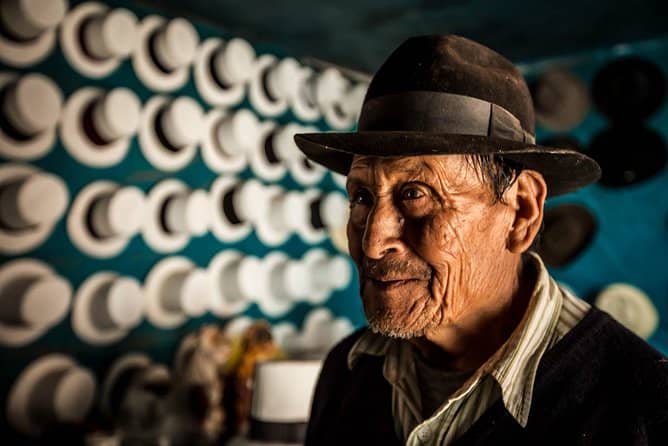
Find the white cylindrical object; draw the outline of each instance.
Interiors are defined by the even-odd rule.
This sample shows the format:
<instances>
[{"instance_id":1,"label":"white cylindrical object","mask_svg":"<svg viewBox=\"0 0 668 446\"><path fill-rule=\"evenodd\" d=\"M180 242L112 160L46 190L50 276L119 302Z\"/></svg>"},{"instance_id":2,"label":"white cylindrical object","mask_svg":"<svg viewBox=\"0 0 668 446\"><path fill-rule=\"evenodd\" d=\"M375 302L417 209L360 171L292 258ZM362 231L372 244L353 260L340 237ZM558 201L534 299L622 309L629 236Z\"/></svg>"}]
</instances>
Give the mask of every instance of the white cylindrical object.
<instances>
[{"instance_id":1,"label":"white cylindrical object","mask_svg":"<svg viewBox=\"0 0 668 446\"><path fill-rule=\"evenodd\" d=\"M170 102L163 111L162 118L158 124L170 144L174 147L178 148L197 143L200 139L202 135L203 119L203 111L199 104L191 98L186 96L181 96Z\"/></svg>"},{"instance_id":2,"label":"white cylindrical object","mask_svg":"<svg viewBox=\"0 0 668 446\"><path fill-rule=\"evenodd\" d=\"M253 73L254 63L256 55L254 49L246 40L238 38L233 38L215 52L213 65L217 75L228 85L233 85L247 81Z\"/></svg>"},{"instance_id":3,"label":"white cylindrical object","mask_svg":"<svg viewBox=\"0 0 668 446\"><path fill-rule=\"evenodd\" d=\"M165 223L167 227L171 232L180 233L185 233L195 235L202 235L208 230L211 220L210 215L211 211L209 198L205 191L201 190L196 190L186 194L181 194L170 198L166 205L165 214Z\"/></svg>"},{"instance_id":4,"label":"white cylindrical object","mask_svg":"<svg viewBox=\"0 0 668 446\"><path fill-rule=\"evenodd\" d=\"M349 89L342 98L340 104L341 109L346 116L353 116L357 118L361 110L366 92L368 88L368 85L363 83L359 83Z\"/></svg>"},{"instance_id":5,"label":"white cylindrical object","mask_svg":"<svg viewBox=\"0 0 668 446\"><path fill-rule=\"evenodd\" d=\"M308 275L309 276L314 290L323 289L343 289L349 284L351 277L351 269L347 260L341 256L334 256L322 260L313 264Z\"/></svg>"},{"instance_id":6,"label":"white cylindrical object","mask_svg":"<svg viewBox=\"0 0 668 446\"><path fill-rule=\"evenodd\" d=\"M255 222L264 217L267 208L266 203L266 194L265 187L259 181L251 179L240 183L235 191L233 195L233 207L238 217L243 221Z\"/></svg>"},{"instance_id":7,"label":"white cylindrical object","mask_svg":"<svg viewBox=\"0 0 668 446\"><path fill-rule=\"evenodd\" d=\"M53 401L53 407L55 418L59 423L78 423L82 422L88 413L94 400L96 383L92 373L88 370L78 366L73 366L68 369L58 382L54 390Z\"/></svg>"},{"instance_id":8,"label":"white cylindrical object","mask_svg":"<svg viewBox=\"0 0 668 446\"><path fill-rule=\"evenodd\" d=\"M141 320L144 311L143 296L141 287L137 280L127 277L119 277L114 280L106 292L106 313L110 322L117 328L125 329L129 329L136 326Z\"/></svg>"},{"instance_id":9,"label":"white cylindrical object","mask_svg":"<svg viewBox=\"0 0 668 446\"><path fill-rule=\"evenodd\" d=\"M49 225L55 223L63 214L67 206L68 198L68 193L65 183L57 176L45 173L38 173L28 176L24 179L8 184L0 190L0 221L5 225L14 229L22 229L36 225Z\"/></svg>"},{"instance_id":10,"label":"white cylindrical object","mask_svg":"<svg viewBox=\"0 0 668 446\"><path fill-rule=\"evenodd\" d=\"M10 124L17 130L27 136L33 136L55 127L60 116L62 105L62 95L56 84L49 78L41 74L32 74L23 75L14 85L10 86L3 104L3 112Z\"/></svg>"},{"instance_id":11,"label":"white cylindrical object","mask_svg":"<svg viewBox=\"0 0 668 446\"><path fill-rule=\"evenodd\" d=\"M61 320L65 315L69 307L72 290L68 282L61 278L55 275L42 277L32 282L25 290L20 298L21 302L19 310L20 314L19 317L24 324L37 327L49 327Z\"/></svg>"},{"instance_id":12,"label":"white cylindrical object","mask_svg":"<svg viewBox=\"0 0 668 446\"><path fill-rule=\"evenodd\" d=\"M210 298L209 281L206 272L200 269L193 269L189 271L174 274L167 279L163 288L163 295L162 300L164 305L167 310L177 313L182 313L192 317L198 317L205 313L209 306Z\"/></svg>"},{"instance_id":13,"label":"white cylindrical object","mask_svg":"<svg viewBox=\"0 0 668 446\"><path fill-rule=\"evenodd\" d=\"M24 40L30 40L36 38L45 31L55 28L62 20L67 10L67 2L64 0L3 0L0 4L0 17L3 25L12 35Z\"/></svg>"},{"instance_id":14,"label":"white cylindrical object","mask_svg":"<svg viewBox=\"0 0 668 446\"><path fill-rule=\"evenodd\" d=\"M272 97L276 99L286 99L294 97L298 92L300 85L299 79L300 69L299 63L294 58L285 58L270 68L266 78L267 88Z\"/></svg>"},{"instance_id":15,"label":"white cylindrical object","mask_svg":"<svg viewBox=\"0 0 668 446\"><path fill-rule=\"evenodd\" d=\"M140 228L143 222L145 215L145 198L143 193L140 189L131 186L119 188L119 189L110 194L104 196L94 202L91 212L92 219L91 223L97 236L104 238L119 236L129 237L135 234Z\"/></svg>"},{"instance_id":16,"label":"white cylindrical object","mask_svg":"<svg viewBox=\"0 0 668 446\"><path fill-rule=\"evenodd\" d=\"M341 101L348 86L349 82L341 73L338 69L333 68L329 68L318 74L315 83L315 94L317 103L321 106Z\"/></svg>"},{"instance_id":17,"label":"white cylindrical object","mask_svg":"<svg viewBox=\"0 0 668 446\"><path fill-rule=\"evenodd\" d=\"M281 127L274 133L272 142L274 153L279 160L285 163L289 163L298 160L301 154L294 140L294 136L301 131L301 126L290 123Z\"/></svg>"},{"instance_id":18,"label":"white cylindrical object","mask_svg":"<svg viewBox=\"0 0 668 446\"><path fill-rule=\"evenodd\" d=\"M199 39L197 32L190 22L182 18L176 18L171 20L159 31L155 41L155 55L162 66L168 70L171 71L188 66L194 59Z\"/></svg>"},{"instance_id":19,"label":"white cylindrical object","mask_svg":"<svg viewBox=\"0 0 668 446\"><path fill-rule=\"evenodd\" d=\"M126 88L115 88L102 96L95 104L93 110L93 121L96 130L103 139L110 142L122 138L131 136L137 131L139 124L141 108L140 102L136 95L130 90Z\"/></svg>"},{"instance_id":20,"label":"white cylindrical object","mask_svg":"<svg viewBox=\"0 0 668 446\"><path fill-rule=\"evenodd\" d=\"M108 11L104 14L98 15L86 22L83 29L83 44L86 49L93 57L98 59L121 58L127 57L134 49L137 43L138 34L137 25L137 17L127 9L119 8Z\"/></svg>"},{"instance_id":21,"label":"white cylindrical object","mask_svg":"<svg viewBox=\"0 0 668 446\"><path fill-rule=\"evenodd\" d=\"M321 199L319 207L320 218L325 227L332 228L337 228L346 225L348 214L349 203L346 197L342 193L336 192L330 192L323 196Z\"/></svg>"},{"instance_id":22,"label":"white cylindrical object","mask_svg":"<svg viewBox=\"0 0 668 446\"><path fill-rule=\"evenodd\" d=\"M239 155L246 152L251 149L257 140L260 129L260 124L255 114L246 109L241 109L226 117L222 120L217 129L217 135L220 146L228 155Z\"/></svg>"}]
</instances>

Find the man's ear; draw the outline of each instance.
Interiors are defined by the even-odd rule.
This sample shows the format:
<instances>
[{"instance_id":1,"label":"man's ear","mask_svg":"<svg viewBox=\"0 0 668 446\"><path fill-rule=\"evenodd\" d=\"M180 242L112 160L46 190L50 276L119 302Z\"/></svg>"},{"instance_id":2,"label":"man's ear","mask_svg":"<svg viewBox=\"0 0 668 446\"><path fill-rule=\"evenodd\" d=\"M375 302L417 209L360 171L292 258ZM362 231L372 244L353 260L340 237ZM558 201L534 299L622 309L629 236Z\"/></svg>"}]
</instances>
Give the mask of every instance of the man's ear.
<instances>
[{"instance_id":1,"label":"man's ear","mask_svg":"<svg viewBox=\"0 0 668 446\"><path fill-rule=\"evenodd\" d=\"M531 170L524 170L518 176L516 180L516 192L511 200L515 210L515 214L513 224L508 233L507 247L511 252L518 253L522 253L529 249L540 229L543 218L544 203L547 195L547 186L543 177L539 172Z\"/></svg>"}]
</instances>

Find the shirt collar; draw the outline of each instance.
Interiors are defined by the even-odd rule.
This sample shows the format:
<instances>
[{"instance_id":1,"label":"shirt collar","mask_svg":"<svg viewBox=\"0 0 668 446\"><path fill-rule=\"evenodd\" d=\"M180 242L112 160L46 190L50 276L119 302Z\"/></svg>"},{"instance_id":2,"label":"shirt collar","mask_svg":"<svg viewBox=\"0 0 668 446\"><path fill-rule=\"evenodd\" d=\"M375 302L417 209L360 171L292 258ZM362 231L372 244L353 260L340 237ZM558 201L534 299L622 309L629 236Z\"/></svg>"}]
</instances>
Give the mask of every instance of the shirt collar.
<instances>
[{"instance_id":1,"label":"shirt collar","mask_svg":"<svg viewBox=\"0 0 668 446\"><path fill-rule=\"evenodd\" d=\"M527 309L522 319L506 342L475 372L473 376L491 375L500 386L504 405L508 411L522 427L527 425L536 372L543 354L547 348L558 321L562 303L562 295L557 284L549 275L540 257L531 251L528 256L538 272L536 283ZM348 366L351 370L362 355L385 356L384 376L393 384L392 376L404 376L410 371L404 370L396 370L392 373L388 373L388 359L399 367L405 367L406 361L391 360L389 357L404 349L394 348L395 344L405 341L391 338L366 330L353 346L348 355ZM412 362L409 367L414 369Z\"/></svg>"}]
</instances>

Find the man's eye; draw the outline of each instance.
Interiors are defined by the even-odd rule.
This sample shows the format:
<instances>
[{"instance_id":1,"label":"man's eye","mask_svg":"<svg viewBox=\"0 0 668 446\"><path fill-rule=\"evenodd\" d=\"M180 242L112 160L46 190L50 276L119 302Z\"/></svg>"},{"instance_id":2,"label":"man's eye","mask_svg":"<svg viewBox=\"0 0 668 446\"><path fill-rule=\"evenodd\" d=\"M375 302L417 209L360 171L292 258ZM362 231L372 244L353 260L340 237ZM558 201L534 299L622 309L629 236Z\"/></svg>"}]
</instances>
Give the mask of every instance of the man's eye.
<instances>
[{"instance_id":1,"label":"man's eye","mask_svg":"<svg viewBox=\"0 0 668 446\"><path fill-rule=\"evenodd\" d=\"M350 199L351 205L363 205L367 206L371 204L371 196L369 192L363 189L361 189L352 193Z\"/></svg>"},{"instance_id":2,"label":"man's eye","mask_svg":"<svg viewBox=\"0 0 668 446\"><path fill-rule=\"evenodd\" d=\"M406 188L402 190L401 194L401 198L405 200L413 200L418 199L423 197L424 195L423 191L417 188Z\"/></svg>"}]
</instances>

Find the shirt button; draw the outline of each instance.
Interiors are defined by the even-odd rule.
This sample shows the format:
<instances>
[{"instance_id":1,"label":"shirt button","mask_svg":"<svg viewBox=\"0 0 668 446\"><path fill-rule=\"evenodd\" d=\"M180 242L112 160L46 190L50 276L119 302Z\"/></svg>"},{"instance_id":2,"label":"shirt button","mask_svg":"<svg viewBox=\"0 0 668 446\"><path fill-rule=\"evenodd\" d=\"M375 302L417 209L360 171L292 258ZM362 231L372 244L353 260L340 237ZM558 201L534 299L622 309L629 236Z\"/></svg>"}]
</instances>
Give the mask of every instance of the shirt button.
<instances>
[{"instance_id":1,"label":"shirt button","mask_svg":"<svg viewBox=\"0 0 668 446\"><path fill-rule=\"evenodd\" d=\"M422 442L428 442L431 436L431 431L429 427L422 427L418 432L418 439Z\"/></svg>"}]
</instances>

